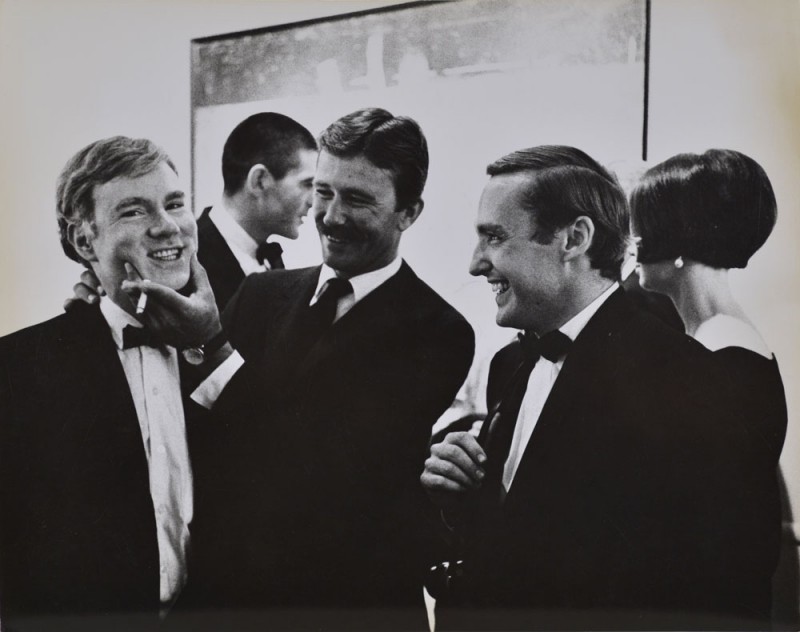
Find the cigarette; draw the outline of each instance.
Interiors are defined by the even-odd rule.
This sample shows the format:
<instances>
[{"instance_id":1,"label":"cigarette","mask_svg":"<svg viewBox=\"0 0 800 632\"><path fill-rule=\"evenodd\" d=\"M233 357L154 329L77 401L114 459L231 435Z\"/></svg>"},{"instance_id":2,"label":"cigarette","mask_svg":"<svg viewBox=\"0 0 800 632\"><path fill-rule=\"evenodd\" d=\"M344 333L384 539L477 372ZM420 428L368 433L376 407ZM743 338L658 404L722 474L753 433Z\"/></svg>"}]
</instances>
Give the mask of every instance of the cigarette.
<instances>
[{"instance_id":1,"label":"cigarette","mask_svg":"<svg viewBox=\"0 0 800 632\"><path fill-rule=\"evenodd\" d=\"M138 299L135 312L136 312L136 315L141 315L145 310L147 302L147 293L141 293Z\"/></svg>"}]
</instances>

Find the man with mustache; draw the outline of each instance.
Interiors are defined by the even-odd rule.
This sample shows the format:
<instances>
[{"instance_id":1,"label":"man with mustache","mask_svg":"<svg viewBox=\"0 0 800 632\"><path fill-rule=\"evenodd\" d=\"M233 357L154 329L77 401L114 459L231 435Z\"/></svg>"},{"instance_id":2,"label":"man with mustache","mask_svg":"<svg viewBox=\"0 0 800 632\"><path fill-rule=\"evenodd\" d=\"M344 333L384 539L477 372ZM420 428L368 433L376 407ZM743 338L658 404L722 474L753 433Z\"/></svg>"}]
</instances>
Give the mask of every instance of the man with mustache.
<instances>
[{"instance_id":1,"label":"man with mustache","mask_svg":"<svg viewBox=\"0 0 800 632\"><path fill-rule=\"evenodd\" d=\"M259 609L275 623L289 611L330 628L405 626L394 614L411 615L414 625L424 626L421 592L423 566L422 519L424 504L418 479L432 425L452 401L470 366L475 342L468 322L414 274L398 254L401 235L419 218L428 166L427 142L416 122L373 107L343 116L323 131L314 185L314 214L322 244L323 266L249 276L227 307L223 320L235 353L227 345L210 355L205 369L217 368L193 395L222 419L214 442L215 458L197 466L197 528L192 535L198 562L193 570L195 600L205 605ZM184 315L202 303L195 296L183 297L146 281L127 286L149 293L154 325L169 333L199 327ZM366 618L368 610L382 610L375 619ZM302 618L283 625L301 626Z\"/></svg>"},{"instance_id":2,"label":"man with mustache","mask_svg":"<svg viewBox=\"0 0 800 632\"><path fill-rule=\"evenodd\" d=\"M56 208L62 246L67 256L91 269L108 294L93 305L78 302L65 314L0 339L0 562L2 621L10 629L52 629L81 628L102 616L105 627L155 627L159 610L167 608L180 592L187 579L190 523L193 517L192 471L187 446L187 431L206 412L181 394L180 380L186 366L176 348L146 336L136 299L120 289L129 269L175 291L186 287L192 273L202 283L204 274L196 259L196 226L174 166L165 152L148 140L118 136L91 143L69 160L59 177ZM206 291L213 312L213 297Z\"/></svg>"},{"instance_id":3,"label":"man with mustache","mask_svg":"<svg viewBox=\"0 0 800 632\"><path fill-rule=\"evenodd\" d=\"M273 234L296 240L299 227L311 204L313 178L317 154L317 146L311 132L288 116L272 112L262 112L250 116L237 125L226 140L221 160L224 190L219 204L204 209L198 220L198 258L208 275L220 312L247 275L267 269L284 268L280 244L267 241Z\"/></svg>"}]
</instances>

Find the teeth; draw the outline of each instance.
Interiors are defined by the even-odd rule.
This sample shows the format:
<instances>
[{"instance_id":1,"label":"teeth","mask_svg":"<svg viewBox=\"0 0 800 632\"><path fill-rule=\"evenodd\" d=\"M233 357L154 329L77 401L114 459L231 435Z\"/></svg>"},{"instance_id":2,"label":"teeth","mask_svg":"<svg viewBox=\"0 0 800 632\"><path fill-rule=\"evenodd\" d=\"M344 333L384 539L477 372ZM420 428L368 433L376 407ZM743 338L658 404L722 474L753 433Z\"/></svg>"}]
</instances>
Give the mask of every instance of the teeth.
<instances>
[{"instance_id":1,"label":"teeth","mask_svg":"<svg viewBox=\"0 0 800 632\"><path fill-rule=\"evenodd\" d=\"M509 287L508 282L504 281L492 281L491 284L492 290L495 294L499 294L505 292Z\"/></svg>"},{"instance_id":2,"label":"teeth","mask_svg":"<svg viewBox=\"0 0 800 632\"><path fill-rule=\"evenodd\" d=\"M163 261L173 261L179 258L180 252L180 248L172 248L168 249L165 249L153 252L150 256L155 259Z\"/></svg>"}]
</instances>

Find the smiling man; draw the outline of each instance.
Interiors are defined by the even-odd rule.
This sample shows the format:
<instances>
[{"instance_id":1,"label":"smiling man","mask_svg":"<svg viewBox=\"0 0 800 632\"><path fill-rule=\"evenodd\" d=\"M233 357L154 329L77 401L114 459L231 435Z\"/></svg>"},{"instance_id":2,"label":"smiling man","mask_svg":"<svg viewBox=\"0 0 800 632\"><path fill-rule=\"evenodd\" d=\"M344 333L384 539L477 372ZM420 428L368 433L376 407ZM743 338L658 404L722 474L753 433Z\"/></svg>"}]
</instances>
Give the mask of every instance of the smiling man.
<instances>
[{"instance_id":1,"label":"smiling man","mask_svg":"<svg viewBox=\"0 0 800 632\"><path fill-rule=\"evenodd\" d=\"M84 625L69 616L140 616L144 626L157 622L157 613L170 605L186 583L190 525L193 515L192 474L188 455L185 417L192 403L181 396L177 349L154 342L137 317L136 300L119 288L128 275L136 273L174 290L183 290L196 269L196 226L172 161L149 140L117 136L90 144L68 161L57 182L57 216L62 247L68 256L90 268L108 293L97 304L76 303L66 314L0 339L0 486L2 621L12 629L24 629L29 616L62 628ZM119 625L135 625L123 617Z\"/></svg>"},{"instance_id":2,"label":"smiling man","mask_svg":"<svg viewBox=\"0 0 800 632\"><path fill-rule=\"evenodd\" d=\"M572 147L542 146L511 153L488 166L489 179L481 196L476 224L478 239L469 272L487 279L495 295L498 324L526 332L518 340L497 352L491 364L487 394L488 415L477 438L465 432L451 433L433 447L421 479L430 496L441 508L454 548L449 569L442 566L428 588L438 597L437 620L441 629L718 629L752 624L728 581L726 545L733 521L718 499L725 496L724 465L736 459L723 453L728 430L710 402L714 395L702 387L709 356L688 338L634 306L617 284L629 230L626 198L613 176L586 154Z\"/></svg>"},{"instance_id":3,"label":"smiling man","mask_svg":"<svg viewBox=\"0 0 800 632\"><path fill-rule=\"evenodd\" d=\"M413 272L399 255L401 236L419 217L428 167L427 142L416 121L375 108L356 111L335 121L322 133L312 212L320 235L324 264L311 268L272 271L247 277L224 313L225 328L236 354L226 345L208 359L215 370L193 395L219 418L213 458L196 461L197 517L192 543L196 558L189 590L197 604L260 613L262 627L294 628L310 625L331 629L414 628L426 625L421 591L424 570L421 522L426 501L418 480L433 424L451 403L470 366L475 341L469 324ZM164 309L170 320L184 314L194 299L140 281L128 287L149 292L152 310ZM173 335L181 326L167 327L163 335Z\"/></svg>"}]
</instances>

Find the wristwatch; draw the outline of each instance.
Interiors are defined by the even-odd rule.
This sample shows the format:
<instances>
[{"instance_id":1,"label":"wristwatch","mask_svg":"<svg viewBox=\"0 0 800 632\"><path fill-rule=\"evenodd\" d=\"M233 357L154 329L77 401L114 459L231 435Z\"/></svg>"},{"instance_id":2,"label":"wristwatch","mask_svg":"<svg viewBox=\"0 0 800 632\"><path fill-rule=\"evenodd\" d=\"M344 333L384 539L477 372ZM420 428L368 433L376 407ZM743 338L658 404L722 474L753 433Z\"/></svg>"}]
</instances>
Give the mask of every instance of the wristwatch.
<instances>
[{"instance_id":1,"label":"wristwatch","mask_svg":"<svg viewBox=\"0 0 800 632\"><path fill-rule=\"evenodd\" d=\"M185 360L190 364L196 366L202 364L208 356L209 357L224 346L228 341L224 331L222 330L216 334L206 343L197 347L188 347L182 350L182 354Z\"/></svg>"}]
</instances>

